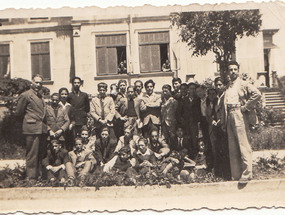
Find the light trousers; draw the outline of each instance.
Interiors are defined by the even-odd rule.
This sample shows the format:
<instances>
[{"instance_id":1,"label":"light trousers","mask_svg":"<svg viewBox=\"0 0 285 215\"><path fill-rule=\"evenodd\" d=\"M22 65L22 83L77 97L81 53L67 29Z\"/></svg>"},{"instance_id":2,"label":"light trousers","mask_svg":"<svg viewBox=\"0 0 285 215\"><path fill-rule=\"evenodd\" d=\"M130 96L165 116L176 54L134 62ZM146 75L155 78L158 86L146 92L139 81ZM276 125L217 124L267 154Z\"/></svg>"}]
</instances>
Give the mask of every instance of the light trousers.
<instances>
[{"instance_id":1,"label":"light trousers","mask_svg":"<svg viewBox=\"0 0 285 215\"><path fill-rule=\"evenodd\" d=\"M238 180L242 178L247 179L252 179L252 152L251 147L249 141L249 127L248 122L244 114L241 112L240 108L233 108L228 111L227 125L227 129L229 148L229 154L231 171L232 179L234 180Z\"/></svg>"}]
</instances>

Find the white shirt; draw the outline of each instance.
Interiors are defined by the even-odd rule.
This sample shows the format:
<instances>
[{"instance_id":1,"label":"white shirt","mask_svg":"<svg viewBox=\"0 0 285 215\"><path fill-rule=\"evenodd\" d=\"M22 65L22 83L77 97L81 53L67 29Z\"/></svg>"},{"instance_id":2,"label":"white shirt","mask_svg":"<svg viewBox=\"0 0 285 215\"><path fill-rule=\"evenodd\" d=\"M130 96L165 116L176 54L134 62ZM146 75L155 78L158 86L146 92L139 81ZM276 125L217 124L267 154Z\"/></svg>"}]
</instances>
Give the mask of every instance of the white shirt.
<instances>
[{"instance_id":1,"label":"white shirt","mask_svg":"<svg viewBox=\"0 0 285 215\"><path fill-rule=\"evenodd\" d=\"M202 116L206 116L206 97L203 99L201 99L201 110Z\"/></svg>"},{"instance_id":2,"label":"white shirt","mask_svg":"<svg viewBox=\"0 0 285 215\"><path fill-rule=\"evenodd\" d=\"M238 91L240 86L240 79L239 77L233 82L232 86L228 86L230 87L226 90L225 95L225 104L227 105L231 104L232 105L240 104Z\"/></svg>"}]
</instances>

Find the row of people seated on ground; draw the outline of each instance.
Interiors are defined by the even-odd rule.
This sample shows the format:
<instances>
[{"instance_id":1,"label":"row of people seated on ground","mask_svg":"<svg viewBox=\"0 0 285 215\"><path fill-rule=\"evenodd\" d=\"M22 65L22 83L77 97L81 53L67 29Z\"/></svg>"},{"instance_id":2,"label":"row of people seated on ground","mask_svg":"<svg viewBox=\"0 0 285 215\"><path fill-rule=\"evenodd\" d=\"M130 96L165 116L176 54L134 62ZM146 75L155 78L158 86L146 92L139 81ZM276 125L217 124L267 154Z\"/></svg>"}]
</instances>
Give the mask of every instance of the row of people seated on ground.
<instances>
[{"instance_id":1,"label":"row of people seated on ground","mask_svg":"<svg viewBox=\"0 0 285 215\"><path fill-rule=\"evenodd\" d=\"M100 133L100 138L95 140L94 136L89 137L87 129L83 129L80 137L75 138L75 144L74 149L68 152L62 145L58 139L51 139L47 155L43 160L42 163L46 171L47 179L51 182L58 183L63 185L74 186L76 181L79 183L76 185L84 186L86 176L95 172L102 172L118 171L125 172L135 184L137 174L145 174L151 170L157 163L161 164L160 170L164 174L171 172L174 168L181 173L176 176L188 181L197 169L206 169L206 161L204 153L204 142L200 139L198 152L195 152L193 145L191 148L190 140L184 136L182 128L177 128L177 140L168 145L164 139L158 137L158 131L155 129L150 132L150 138L147 139L133 134L133 127L128 126L124 128L125 134L116 141L110 137L110 131L107 127L103 127Z\"/></svg>"}]
</instances>

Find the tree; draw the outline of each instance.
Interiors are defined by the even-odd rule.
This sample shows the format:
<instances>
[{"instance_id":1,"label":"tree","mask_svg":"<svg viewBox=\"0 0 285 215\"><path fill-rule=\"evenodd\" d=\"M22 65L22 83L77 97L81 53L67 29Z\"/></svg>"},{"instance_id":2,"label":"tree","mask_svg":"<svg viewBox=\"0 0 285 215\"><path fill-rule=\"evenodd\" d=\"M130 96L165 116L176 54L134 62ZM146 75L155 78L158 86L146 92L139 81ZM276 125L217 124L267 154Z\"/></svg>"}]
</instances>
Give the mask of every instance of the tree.
<instances>
[{"instance_id":1,"label":"tree","mask_svg":"<svg viewBox=\"0 0 285 215\"><path fill-rule=\"evenodd\" d=\"M259 10L229 10L227 11L216 11L194 12L183 12L178 14L174 14L171 16L172 26L177 26L180 31L180 37L183 42L186 42L190 49L193 51L192 56L201 56L205 55L210 51L214 52L216 56L215 62L219 65L219 70L221 77L225 79L225 73L228 61L233 60L236 48L235 43L236 40L245 36L256 36L259 32L262 22Z\"/></svg>"}]
</instances>

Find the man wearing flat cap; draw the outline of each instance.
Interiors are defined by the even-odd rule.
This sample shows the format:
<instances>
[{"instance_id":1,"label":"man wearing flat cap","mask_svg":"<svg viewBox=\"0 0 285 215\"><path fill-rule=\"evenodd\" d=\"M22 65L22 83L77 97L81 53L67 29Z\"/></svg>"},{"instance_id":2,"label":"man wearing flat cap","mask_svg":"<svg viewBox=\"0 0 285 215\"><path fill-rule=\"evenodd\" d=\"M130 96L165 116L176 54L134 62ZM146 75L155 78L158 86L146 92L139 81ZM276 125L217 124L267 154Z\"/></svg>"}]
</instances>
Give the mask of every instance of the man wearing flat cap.
<instances>
[{"instance_id":1,"label":"man wearing flat cap","mask_svg":"<svg viewBox=\"0 0 285 215\"><path fill-rule=\"evenodd\" d=\"M112 138L116 138L115 137L113 126L113 119L115 115L115 104L112 98L106 94L107 90L107 84L103 82L102 82L98 84L98 96L92 99L90 103L90 113L91 115L94 119L94 123L96 135L99 135L100 129L101 131L102 126L106 126L109 128L110 132L110 136L112 136Z\"/></svg>"}]
</instances>

